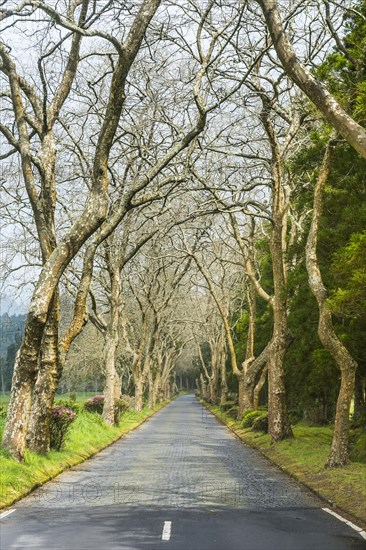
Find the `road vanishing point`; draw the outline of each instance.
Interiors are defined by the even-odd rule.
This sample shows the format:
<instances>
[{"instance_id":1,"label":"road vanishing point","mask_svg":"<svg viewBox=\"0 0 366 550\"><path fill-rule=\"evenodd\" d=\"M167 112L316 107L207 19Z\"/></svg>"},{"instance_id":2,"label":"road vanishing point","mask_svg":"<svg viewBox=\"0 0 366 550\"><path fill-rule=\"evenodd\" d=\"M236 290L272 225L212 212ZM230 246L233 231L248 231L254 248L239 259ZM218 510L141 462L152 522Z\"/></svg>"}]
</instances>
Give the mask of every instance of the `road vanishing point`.
<instances>
[{"instance_id":1,"label":"road vanishing point","mask_svg":"<svg viewBox=\"0 0 366 550\"><path fill-rule=\"evenodd\" d=\"M366 541L350 526L322 510L326 505L258 452L242 443L191 395L185 395L175 400L138 428L94 457L66 472L14 505L13 511L1 519L1 550L16 549L59 550L63 549L90 550L326 550L366 549Z\"/></svg>"}]
</instances>

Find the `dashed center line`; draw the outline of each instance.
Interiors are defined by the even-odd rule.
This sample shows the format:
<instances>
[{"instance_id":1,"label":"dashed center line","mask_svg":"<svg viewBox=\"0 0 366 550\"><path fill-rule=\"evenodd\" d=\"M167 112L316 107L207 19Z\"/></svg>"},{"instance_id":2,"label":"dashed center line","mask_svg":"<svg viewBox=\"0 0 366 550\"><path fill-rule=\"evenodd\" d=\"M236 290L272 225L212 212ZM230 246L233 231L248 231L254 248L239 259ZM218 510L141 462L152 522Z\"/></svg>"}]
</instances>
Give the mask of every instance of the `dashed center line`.
<instances>
[{"instance_id":1,"label":"dashed center line","mask_svg":"<svg viewBox=\"0 0 366 550\"><path fill-rule=\"evenodd\" d=\"M10 509L0 514L0 519L2 519L9 515L10 514L16 511L14 510L16 509Z\"/></svg>"},{"instance_id":2,"label":"dashed center line","mask_svg":"<svg viewBox=\"0 0 366 550\"><path fill-rule=\"evenodd\" d=\"M164 524L162 535L162 540L168 541L169 539L170 541L171 533L171 521L165 521Z\"/></svg>"}]
</instances>

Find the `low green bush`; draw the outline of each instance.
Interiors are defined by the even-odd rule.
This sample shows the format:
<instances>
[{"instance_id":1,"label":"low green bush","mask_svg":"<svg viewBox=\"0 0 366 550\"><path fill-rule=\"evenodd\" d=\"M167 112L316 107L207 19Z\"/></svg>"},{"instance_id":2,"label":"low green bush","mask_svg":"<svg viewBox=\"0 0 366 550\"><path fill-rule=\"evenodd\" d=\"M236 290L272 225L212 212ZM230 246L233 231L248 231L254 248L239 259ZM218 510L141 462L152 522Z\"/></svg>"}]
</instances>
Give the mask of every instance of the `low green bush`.
<instances>
[{"instance_id":1,"label":"low green bush","mask_svg":"<svg viewBox=\"0 0 366 550\"><path fill-rule=\"evenodd\" d=\"M252 427L254 420L263 414L263 411L259 410L249 410L244 413L242 423L243 428L248 428Z\"/></svg>"},{"instance_id":2,"label":"low green bush","mask_svg":"<svg viewBox=\"0 0 366 550\"><path fill-rule=\"evenodd\" d=\"M231 400L230 401L226 401L221 407L224 412L225 412L229 411L232 407L236 405L235 401Z\"/></svg>"},{"instance_id":3,"label":"low green bush","mask_svg":"<svg viewBox=\"0 0 366 550\"><path fill-rule=\"evenodd\" d=\"M77 399L77 395L76 392L70 392L69 395L69 401L75 403Z\"/></svg>"},{"instance_id":4,"label":"low green bush","mask_svg":"<svg viewBox=\"0 0 366 550\"><path fill-rule=\"evenodd\" d=\"M362 433L357 435L359 436L352 442L352 449L350 453L350 459L355 462L366 463L366 434Z\"/></svg>"},{"instance_id":5,"label":"low green bush","mask_svg":"<svg viewBox=\"0 0 366 550\"><path fill-rule=\"evenodd\" d=\"M126 394L122 394L120 399L125 402L126 405L128 409L135 409L135 403L136 401L134 396L131 396Z\"/></svg>"},{"instance_id":6,"label":"low green bush","mask_svg":"<svg viewBox=\"0 0 366 550\"><path fill-rule=\"evenodd\" d=\"M263 432L268 433L268 413L262 413L261 415L254 419L251 429L254 431L259 432Z\"/></svg>"},{"instance_id":7,"label":"low green bush","mask_svg":"<svg viewBox=\"0 0 366 550\"><path fill-rule=\"evenodd\" d=\"M226 413L227 415L231 417L236 419L238 414L238 407L236 404L226 411Z\"/></svg>"}]
</instances>

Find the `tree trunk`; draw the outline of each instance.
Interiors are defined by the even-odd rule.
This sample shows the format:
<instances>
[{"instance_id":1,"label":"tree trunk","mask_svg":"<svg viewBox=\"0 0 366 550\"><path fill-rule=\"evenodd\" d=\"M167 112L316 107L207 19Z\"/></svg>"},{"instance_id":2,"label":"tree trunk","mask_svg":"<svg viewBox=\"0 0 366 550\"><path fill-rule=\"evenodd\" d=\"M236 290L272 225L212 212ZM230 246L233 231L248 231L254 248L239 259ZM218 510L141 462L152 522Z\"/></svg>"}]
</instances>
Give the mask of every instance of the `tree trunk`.
<instances>
[{"instance_id":1,"label":"tree trunk","mask_svg":"<svg viewBox=\"0 0 366 550\"><path fill-rule=\"evenodd\" d=\"M224 353L221 359L221 365L220 370L221 378L220 389L221 387L220 396L220 406L224 405L227 399L227 390L228 390L227 386L226 371L225 358Z\"/></svg>"},{"instance_id":2,"label":"tree trunk","mask_svg":"<svg viewBox=\"0 0 366 550\"><path fill-rule=\"evenodd\" d=\"M284 204L284 194L279 153L277 149L277 144L273 136L273 130L270 124L265 106L261 117L267 129L272 149L272 172L273 182L272 199L273 223L270 241L274 291L272 302L273 314L273 331L268 362L268 374L269 384L268 407L269 432L273 442L279 441L293 436L289 421L286 400L284 363L288 344L287 313L286 280L284 258L284 236L283 231L284 219L287 214L287 204Z\"/></svg>"},{"instance_id":3,"label":"tree trunk","mask_svg":"<svg viewBox=\"0 0 366 550\"><path fill-rule=\"evenodd\" d=\"M118 375L115 368L115 356L114 339L106 336L105 345L105 359L104 363L105 369L104 401L102 417L105 423L111 426L115 425L115 399L116 377L118 380Z\"/></svg>"},{"instance_id":4,"label":"tree trunk","mask_svg":"<svg viewBox=\"0 0 366 550\"><path fill-rule=\"evenodd\" d=\"M51 303L49 317L45 329L42 341L41 351L40 366L33 393L29 427L27 435L27 443L30 450L42 454L48 453L50 449L50 425L52 417L52 409L60 375L59 368L58 345L59 305L59 299L57 291Z\"/></svg>"},{"instance_id":5,"label":"tree trunk","mask_svg":"<svg viewBox=\"0 0 366 550\"><path fill-rule=\"evenodd\" d=\"M284 378L284 364L287 347L287 337L283 332L284 328L281 324L278 328L275 321L274 331L268 363L268 381L269 385L268 398L268 409L269 431L273 442L282 440L293 436L288 416Z\"/></svg>"},{"instance_id":6,"label":"tree trunk","mask_svg":"<svg viewBox=\"0 0 366 550\"><path fill-rule=\"evenodd\" d=\"M154 385L153 374L151 370L151 368L148 373L148 406L150 409L153 408L154 404Z\"/></svg>"},{"instance_id":7,"label":"tree trunk","mask_svg":"<svg viewBox=\"0 0 366 550\"><path fill-rule=\"evenodd\" d=\"M344 361L341 372L341 384L337 402L335 425L330 456L328 458L326 466L330 468L332 467L343 466L349 463L349 421L350 407L354 391L355 375L355 362L351 361Z\"/></svg>"},{"instance_id":8,"label":"tree trunk","mask_svg":"<svg viewBox=\"0 0 366 550\"><path fill-rule=\"evenodd\" d=\"M143 408L143 401L144 387L144 383L142 379L142 377L139 378L139 379L135 381L135 409L140 412Z\"/></svg>"},{"instance_id":9,"label":"tree trunk","mask_svg":"<svg viewBox=\"0 0 366 550\"><path fill-rule=\"evenodd\" d=\"M39 346L42 336L43 330L43 326L36 322L31 310L28 315L30 322L26 324L24 341L21 349L17 352L12 380L11 396L8 408L7 415L2 444L4 449L11 453L14 458L20 461L23 460L30 414L32 394L38 371L38 364Z\"/></svg>"},{"instance_id":10,"label":"tree trunk","mask_svg":"<svg viewBox=\"0 0 366 550\"><path fill-rule=\"evenodd\" d=\"M115 423L115 410L116 404L115 400L116 384L116 378L118 381L118 375L116 371L116 351L118 346L119 336L118 332L119 316L120 290L120 274L118 265L113 268L109 264L109 273L111 286L110 305L110 313L105 336L104 355L105 378L104 397L104 403L102 416L104 421L112 427Z\"/></svg>"},{"instance_id":11,"label":"tree trunk","mask_svg":"<svg viewBox=\"0 0 366 550\"><path fill-rule=\"evenodd\" d=\"M260 378L254 389L253 396L253 408L254 410L258 410L260 393L266 381L268 371L268 367L266 366L262 371Z\"/></svg>"},{"instance_id":12,"label":"tree trunk","mask_svg":"<svg viewBox=\"0 0 366 550\"><path fill-rule=\"evenodd\" d=\"M323 283L317 257L317 241L323 205L323 191L330 172L332 151L332 146L330 142L327 147L319 173L314 192L313 216L306 246L306 265L309 278L309 286L317 301L319 310L318 334L323 345L331 354L341 372L341 384L337 402L334 434L330 455L327 461L327 467L345 466L349 461L348 453L350 404L354 394L355 375L357 364L353 359L334 331L332 316L327 304L327 291Z\"/></svg>"},{"instance_id":13,"label":"tree trunk","mask_svg":"<svg viewBox=\"0 0 366 550\"><path fill-rule=\"evenodd\" d=\"M206 384L204 378L203 374L201 372L200 377L200 394L202 398L202 399L206 400L207 396Z\"/></svg>"}]
</instances>

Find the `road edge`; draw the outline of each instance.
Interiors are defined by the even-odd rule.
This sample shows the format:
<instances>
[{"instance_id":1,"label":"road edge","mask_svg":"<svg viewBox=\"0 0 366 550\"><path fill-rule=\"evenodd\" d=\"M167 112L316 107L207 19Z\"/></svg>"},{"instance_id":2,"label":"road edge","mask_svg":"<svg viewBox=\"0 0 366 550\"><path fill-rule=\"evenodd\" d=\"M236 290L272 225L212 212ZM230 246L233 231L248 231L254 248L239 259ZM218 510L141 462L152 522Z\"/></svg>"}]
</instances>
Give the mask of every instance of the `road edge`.
<instances>
[{"instance_id":1,"label":"road edge","mask_svg":"<svg viewBox=\"0 0 366 550\"><path fill-rule=\"evenodd\" d=\"M210 404L196 396L197 401L207 410L224 426L231 431L236 438L243 444L258 452L273 465L277 466L280 470L288 475L297 482L304 486L309 491L322 501L330 506L333 511L341 512L347 520L351 521L353 520L358 522L365 531L366 529L366 524L365 520L353 514L336 503L337 502L332 501L290 471L270 457L258 447L243 439L239 433L234 428L227 424L223 418L210 408Z\"/></svg>"}]
</instances>

